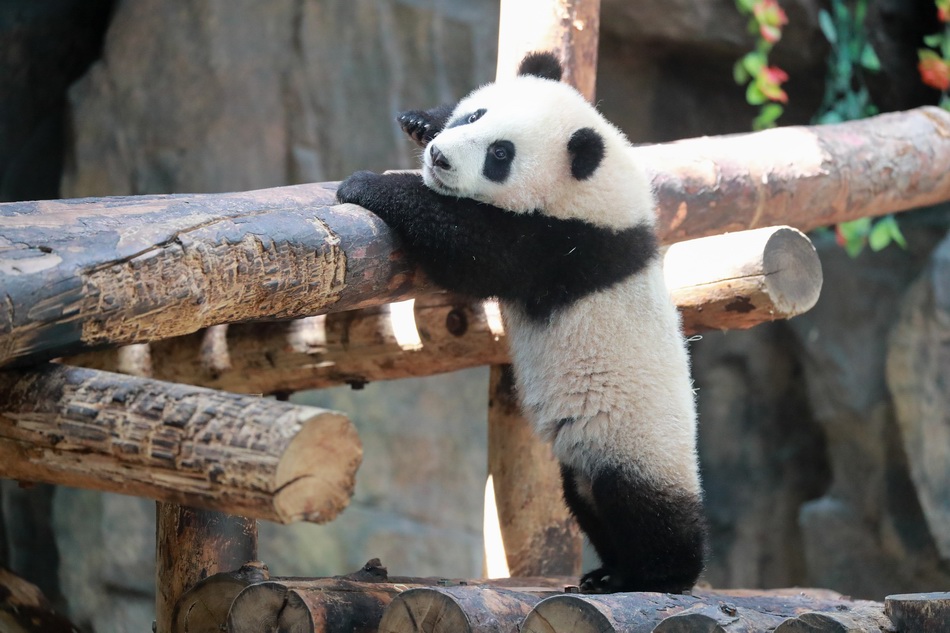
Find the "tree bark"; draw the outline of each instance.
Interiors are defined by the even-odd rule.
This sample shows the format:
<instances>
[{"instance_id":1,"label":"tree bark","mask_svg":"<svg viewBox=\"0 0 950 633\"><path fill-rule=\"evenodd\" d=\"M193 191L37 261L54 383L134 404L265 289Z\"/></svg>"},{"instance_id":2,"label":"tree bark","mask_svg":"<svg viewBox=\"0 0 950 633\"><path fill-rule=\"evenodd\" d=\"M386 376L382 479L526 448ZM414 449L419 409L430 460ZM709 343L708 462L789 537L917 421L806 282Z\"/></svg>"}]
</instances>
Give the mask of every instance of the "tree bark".
<instances>
[{"instance_id":1,"label":"tree bark","mask_svg":"<svg viewBox=\"0 0 950 633\"><path fill-rule=\"evenodd\" d=\"M401 254L391 234L373 214L349 205L334 205L335 183L294 186L234 194L132 197L0 204L0 364L34 362L95 347L143 342L187 334L214 324L292 318L387 303L423 292L428 286ZM950 200L950 112L930 107L837 125L781 128L743 135L696 139L633 149L652 170L658 199L659 233L665 243L743 229L785 224L804 230L865 216L885 214Z\"/></svg>"},{"instance_id":2,"label":"tree bark","mask_svg":"<svg viewBox=\"0 0 950 633\"><path fill-rule=\"evenodd\" d=\"M156 507L156 633L181 633L175 622L191 615L178 613L176 608L182 595L200 581L221 571L238 568L257 557L257 525L254 519L226 515L218 512L184 507L171 503L157 502Z\"/></svg>"},{"instance_id":3,"label":"tree bark","mask_svg":"<svg viewBox=\"0 0 950 633\"><path fill-rule=\"evenodd\" d=\"M86 369L49 365L33 369L0 372L0 477L111 491L285 523L302 519L325 523L345 508L352 493L355 472L361 460L361 447L354 427L343 414L286 403Z\"/></svg>"}]
</instances>

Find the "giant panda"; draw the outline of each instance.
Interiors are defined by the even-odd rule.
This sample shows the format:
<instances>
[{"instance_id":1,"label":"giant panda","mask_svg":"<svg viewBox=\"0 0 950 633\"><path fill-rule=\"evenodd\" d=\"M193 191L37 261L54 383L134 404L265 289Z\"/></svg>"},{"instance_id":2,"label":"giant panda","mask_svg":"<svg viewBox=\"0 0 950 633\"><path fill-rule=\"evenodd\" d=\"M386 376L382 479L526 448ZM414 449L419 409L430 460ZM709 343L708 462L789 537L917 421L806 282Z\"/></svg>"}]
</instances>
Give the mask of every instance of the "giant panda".
<instances>
[{"instance_id":1,"label":"giant panda","mask_svg":"<svg viewBox=\"0 0 950 633\"><path fill-rule=\"evenodd\" d=\"M564 499L602 561L602 566L582 576L581 589L590 592L640 591L683 592L692 587L703 568L705 534L697 459L695 406L687 354L678 316L665 286L654 227L654 205L650 181L630 150L629 141L574 89L561 81L562 65L552 53L532 53L522 61L517 77L479 87L456 105L400 115L402 128L423 147L422 174L356 172L338 186L338 200L366 207L386 222L430 277L445 288L477 298L499 298L520 402L538 434L550 442L561 469Z\"/></svg>"}]
</instances>

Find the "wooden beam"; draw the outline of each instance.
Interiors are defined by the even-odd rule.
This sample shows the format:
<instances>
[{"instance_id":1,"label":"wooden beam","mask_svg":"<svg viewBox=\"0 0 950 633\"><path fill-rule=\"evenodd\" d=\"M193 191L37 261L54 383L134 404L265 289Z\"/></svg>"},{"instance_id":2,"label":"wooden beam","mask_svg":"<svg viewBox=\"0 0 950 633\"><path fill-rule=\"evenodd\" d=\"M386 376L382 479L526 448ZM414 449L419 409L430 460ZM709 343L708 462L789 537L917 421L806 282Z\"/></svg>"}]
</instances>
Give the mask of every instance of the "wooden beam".
<instances>
[{"instance_id":1,"label":"wooden beam","mask_svg":"<svg viewBox=\"0 0 950 633\"><path fill-rule=\"evenodd\" d=\"M197 626L200 614L181 614L177 609L180 598L198 582L215 573L241 568L246 563L257 560L257 520L223 514L219 512L185 507L172 503L156 502L156 620L155 633L196 633L197 627L178 627L179 622L186 621Z\"/></svg>"},{"instance_id":2,"label":"wooden beam","mask_svg":"<svg viewBox=\"0 0 950 633\"><path fill-rule=\"evenodd\" d=\"M414 296L428 288L405 259L385 225L369 212L350 205L335 205L335 182L231 194L105 198L0 204L0 364L35 362L99 346L138 343L187 334L215 324L293 318L380 304ZM696 139L632 149L651 170L658 199L659 231L663 243L785 223L805 231L850 219L896 212L950 200L950 112L927 107L836 125L782 128L742 135Z\"/></svg>"},{"instance_id":3,"label":"wooden beam","mask_svg":"<svg viewBox=\"0 0 950 633\"><path fill-rule=\"evenodd\" d=\"M284 523L303 519L322 523L335 517L347 504L352 493L355 473L361 459L361 446L354 427L343 414L281 402L93 370L51 364L32 369L0 371L0 477L110 491Z\"/></svg>"},{"instance_id":4,"label":"wooden beam","mask_svg":"<svg viewBox=\"0 0 950 633\"><path fill-rule=\"evenodd\" d=\"M235 324L132 348L95 352L65 359L69 364L134 374L146 365L154 378L236 392L274 394L349 384L358 387L368 382L427 375L508 362L507 342L496 302L472 302L443 292L419 296L412 306L401 306L394 312L384 306L284 322ZM672 296L682 312L684 331L690 335L704 330L746 328L762 322L791 317L809 310L819 296L822 280L820 262L809 239L798 231L783 226L686 241L669 247L663 259Z\"/></svg>"}]
</instances>

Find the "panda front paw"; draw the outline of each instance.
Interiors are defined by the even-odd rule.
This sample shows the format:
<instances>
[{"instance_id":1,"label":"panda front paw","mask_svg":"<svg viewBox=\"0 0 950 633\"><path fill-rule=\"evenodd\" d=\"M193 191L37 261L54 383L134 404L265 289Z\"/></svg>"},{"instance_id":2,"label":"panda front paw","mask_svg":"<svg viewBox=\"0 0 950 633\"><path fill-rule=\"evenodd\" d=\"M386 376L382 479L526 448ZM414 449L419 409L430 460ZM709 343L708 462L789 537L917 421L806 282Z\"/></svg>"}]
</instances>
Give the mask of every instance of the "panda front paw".
<instances>
[{"instance_id":1,"label":"panda front paw","mask_svg":"<svg viewBox=\"0 0 950 633\"><path fill-rule=\"evenodd\" d=\"M424 147L438 135L438 122L433 119L427 112L419 110L413 110L399 113L397 119L401 128L418 146Z\"/></svg>"},{"instance_id":2,"label":"panda front paw","mask_svg":"<svg viewBox=\"0 0 950 633\"><path fill-rule=\"evenodd\" d=\"M585 593L610 593L615 590L611 589L611 571L605 567L601 567L591 571L583 575L580 580L580 589Z\"/></svg>"},{"instance_id":3,"label":"panda front paw","mask_svg":"<svg viewBox=\"0 0 950 633\"><path fill-rule=\"evenodd\" d=\"M354 173L339 184L337 191L337 199L342 203L350 203L366 207L370 207L370 201L378 190L378 185L383 176L370 171L359 171Z\"/></svg>"}]
</instances>

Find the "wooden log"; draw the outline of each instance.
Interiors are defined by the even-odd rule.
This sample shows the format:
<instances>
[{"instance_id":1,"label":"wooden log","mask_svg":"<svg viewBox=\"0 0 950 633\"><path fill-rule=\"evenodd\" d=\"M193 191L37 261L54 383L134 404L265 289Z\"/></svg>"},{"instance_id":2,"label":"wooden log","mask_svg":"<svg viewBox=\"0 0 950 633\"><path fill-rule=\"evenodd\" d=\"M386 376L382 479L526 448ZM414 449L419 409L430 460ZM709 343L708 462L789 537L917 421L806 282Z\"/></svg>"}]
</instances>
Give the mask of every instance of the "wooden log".
<instances>
[{"instance_id":1,"label":"wooden log","mask_svg":"<svg viewBox=\"0 0 950 633\"><path fill-rule=\"evenodd\" d=\"M185 507L172 503L156 502L156 610L155 633L193 633L189 628L177 628L176 623L180 620L191 623L191 614L179 614L176 609L183 594L200 581L217 572L237 568L246 562L257 558L257 527L256 520L227 515L219 512Z\"/></svg>"},{"instance_id":2,"label":"wooden log","mask_svg":"<svg viewBox=\"0 0 950 633\"><path fill-rule=\"evenodd\" d=\"M473 302L443 292L416 297L408 315L401 310L393 314L389 305L317 316L293 321L237 324L212 328L194 334L155 342L147 346L152 377L166 381L200 385L233 392L275 394L347 384L357 387L372 381L431 375L508 360L507 345L496 303ZM142 361L139 354L120 353L120 348L87 353L65 359L68 364L127 373ZM410 329L409 341L399 339L395 322L403 318Z\"/></svg>"},{"instance_id":3,"label":"wooden log","mask_svg":"<svg viewBox=\"0 0 950 633\"><path fill-rule=\"evenodd\" d=\"M804 613L793 619L785 621L774 629L774 633L894 633L898 631L879 603L874 603L866 605L859 604L844 612L814 612ZM926 629L903 628L902 631L918 630L926 633ZM932 630L946 631L946 628Z\"/></svg>"},{"instance_id":4,"label":"wooden log","mask_svg":"<svg viewBox=\"0 0 950 633\"><path fill-rule=\"evenodd\" d=\"M745 329L766 321L789 318L809 311L818 300L823 280L820 261L810 240L798 230L788 227L771 227L697 239L672 245L668 249L664 261L664 272L671 295L690 331L717 329Z\"/></svg>"},{"instance_id":5,"label":"wooden log","mask_svg":"<svg viewBox=\"0 0 950 633\"><path fill-rule=\"evenodd\" d=\"M0 630L4 633L79 633L79 629L63 616L55 612L45 595L34 585L4 568L0 567Z\"/></svg>"},{"instance_id":6,"label":"wooden log","mask_svg":"<svg viewBox=\"0 0 950 633\"><path fill-rule=\"evenodd\" d=\"M174 609L171 629L173 633L220 633L225 627L228 614L235 597L248 586L266 581L270 578L267 566L260 561L253 560L246 563L236 570L217 572L199 581L181 595Z\"/></svg>"},{"instance_id":7,"label":"wooden log","mask_svg":"<svg viewBox=\"0 0 950 633\"><path fill-rule=\"evenodd\" d=\"M564 503L559 468L549 445L538 438L529 422L522 416L514 391L514 382L511 365L496 365L491 367L488 418L488 470L492 477L499 522L509 571L514 576L545 576L549 575L576 576L580 574L583 543L579 527Z\"/></svg>"},{"instance_id":8,"label":"wooden log","mask_svg":"<svg viewBox=\"0 0 950 633\"><path fill-rule=\"evenodd\" d=\"M887 596L885 600L885 611L897 629L903 633L934 633L950 631L950 592L933 592L932 593L898 594Z\"/></svg>"},{"instance_id":9,"label":"wooden log","mask_svg":"<svg viewBox=\"0 0 950 633\"><path fill-rule=\"evenodd\" d=\"M411 589L395 597L383 614L378 627L379 633L507 633L519 630L519 626L534 606L546 595L552 595L551 591L528 592L487 586L459 586L455 587L432 587Z\"/></svg>"},{"instance_id":10,"label":"wooden log","mask_svg":"<svg viewBox=\"0 0 950 633\"><path fill-rule=\"evenodd\" d=\"M207 326L231 322L293 318L391 302L424 291L423 280L402 256L387 228L369 212L349 205L334 206L335 183L285 187L244 193L191 196L151 196L0 204L0 364L34 362L99 346L146 342L190 333ZM855 218L890 213L950 200L950 112L930 107L835 125L781 128L744 135L696 139L633 149L652 170L658 198L659 234L664 243L773 224L789 224L804 231Z\"/></svg>"},{"instance_id":11,"label":"wooden log","mask_svg":"<svg viewBox=\"0 0 950 633\"><path fill-rule=\"evenodd\" d=\"M49 358L105 344L145 342L190 333L207 326L258 319L284 319L385 303L418 291L415 270L398 251L392 235L377 217L350 205L335 206L335 183L306 185L232 194L176 196L144 196L0 204L0 286L5 290L0 315L0 362L25 356Z\"/></svg>"},{"instance_id":12,"label":"wooden log","mask_svg":"<svg viewBox=\"0 0 950 633\"><path fill-rule=\"evenodd\" d=\"M88 353L65 360L71 364L135 374L146 364L155 378L237 392L271 394L348 384L358 386L373 381L428 375L482 365L508 363L507 344L496 302L470 302L442 292L416 297L412 311L419 344L399 342L388 306L325 315L289 322L236 324L154 343L147 358L141 347ZM799 231L783 226L698 239L670 246L663 259L672 296L682 312L684 332L691 334L711 328L747 328L763 321L792 317L809 309L817 298L822 284L820 264L811 242Z\"/></svg>"},{"instance_id":13,"label":"wooden log","mask_svg":"<svg viewBox=\"0 0 950 633\"><path fill-rule=\"evenodd\" d=\"M647 593L628 593L597 596L573 594L565 594L548 598L538 603L525 619L520 629L521 633L650 633L664 618L700 602L696 597L679 595Z\"/></svg>"},{"instance_id":14,"label":"wooden log","mask_svg":"<svg viewBox=\"0 0 950 633\"><path fill-rule=\"evenodd\" d=\"M567 594L548 598L537 604L522 626L521 633L691 633L698 631L713 633L756 633L776 630L778 625L807 613L819 612L839 616L867 613L875 609L882 614L883 604L864 601L853 601L834 594L827 596L821 593L780 590L765 591L702 591L690 596L669 594L633 593L602 595L585 595ZM858 614L856 621L866 623L872 620ZM823 633L823 629L817 629L812 633Z\"/></svg>"},{"instance_id":15,"label":"wooden log","mask_svg":"<svg viewBox=\"0 0 950 633\"><path fill-rule=\"evenodd\" d=\"M329 521L345 507L352 493L355 472L361 460L361 447L354 427L344 415L309 407L140 378L50 364L36 369L0 372L0 477L90 488L133 495L285 523L302 519L319 522Z\"/></svg>"},{"instance_id":16,"label":"wooden log","mask_svg":"<svg viewBox=\"0 0 950 633\"><path fill-rule=\"evenodd\" d=\"M637 147L633 150L652 173L658 204L660 241L668 243L727 232L784 224L806 231L859 218L883 215L935 204L950 199L950 112L930 106L903 112L891 113L836 125L779 127L754 133L690 139L667 144Z\"/></svg>"},{"instance_id":17,"label":"wooden log","mask_svg":"<svg viewBox=\"0 0 950 633\"><path fill-rule=\"evenodd\" d=\"M565 72L563 80L577 88L588 100L593 102L595 93L599 24L600 0L501 0L500 7L499 40L496 77L500 79L516 75L518 67L526 53L534 51L553 51L563 62Z\"/></svg>"}]
</instances>

